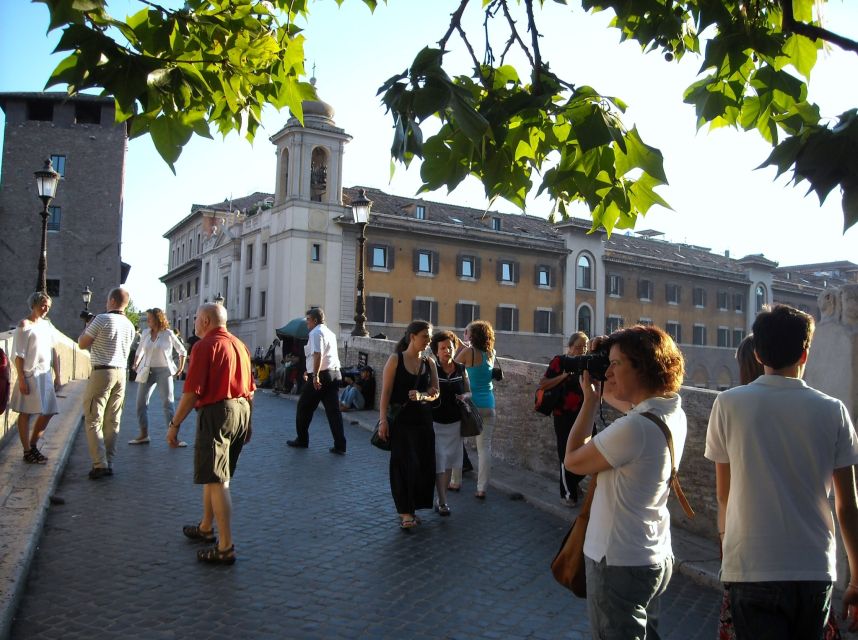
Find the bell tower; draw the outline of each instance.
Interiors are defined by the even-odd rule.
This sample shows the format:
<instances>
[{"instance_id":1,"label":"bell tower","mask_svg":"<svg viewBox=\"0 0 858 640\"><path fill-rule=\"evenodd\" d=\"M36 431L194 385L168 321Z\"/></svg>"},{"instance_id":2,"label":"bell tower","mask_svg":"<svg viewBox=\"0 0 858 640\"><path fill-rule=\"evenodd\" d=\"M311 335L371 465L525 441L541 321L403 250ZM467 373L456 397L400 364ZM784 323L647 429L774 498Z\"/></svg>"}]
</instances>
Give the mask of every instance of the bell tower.
<instances>
[{"instance_id":1,"label":"bell tower","mask_svg":"<svg viewBox=\"0 0 858 640\"><path fill-rule=\"evenodd\" d=\"M342 203L342 173L344 146L352 137L334 123L334 108L321 100L303 101L303 124L293 115L282 129L269 138L276 148L276 172L274 205L272 209L268 240L271 259L268 287L272 310L272 330L297 317L302 317L309 307L323 307L332 330L337 331L342 301L342 285L341 281L343 242L342 226L336 222L346 213Z\"/></svg>"}]
</instances>

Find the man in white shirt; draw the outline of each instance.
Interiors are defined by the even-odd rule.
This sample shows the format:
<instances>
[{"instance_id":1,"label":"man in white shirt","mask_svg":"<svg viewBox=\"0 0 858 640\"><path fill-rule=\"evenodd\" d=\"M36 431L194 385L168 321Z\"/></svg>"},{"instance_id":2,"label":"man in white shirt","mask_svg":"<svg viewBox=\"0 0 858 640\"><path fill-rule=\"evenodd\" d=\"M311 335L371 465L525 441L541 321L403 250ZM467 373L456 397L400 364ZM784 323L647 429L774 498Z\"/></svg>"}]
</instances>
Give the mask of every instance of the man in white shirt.
<instances>
[{"instance_id":1,"label":"man in white shirt","mask_svg":"<svg viewBox=\"0 0 858 640\"><path fill-rule=\"evenodd\" d=\"M802 379L814 330L813 317L783 304L758 314L753 326L755 354L766 372L752 383L725 391L715 399L707 433L705 457L716 463L716 490L719 507L718 520L723 552L721 579L729 589L731 609L737 640L765 638L821 639L831 605L832 584L836 577L834 524L828 499L833 485L837 515L849 563L851 579L843 597L843 612L851 615L850 629L858 628L858 510L853 464L858 463L858 438L843 403L808 386Z\"/></svg>"},{"instance_id":2,"label":"man in white shirt","mask_svg":"<svg viewBox=\"0 0 858 640\"><path fill-rule=\"evenodd\" d=\"M320 307L307 310L305 318L309 331L308 342L305 347L306 363L306 383L303 387L296 409L296 439L287 441L287 445L294 448L307 448L309 443L309 427L314 413L320 402L323 404L335 445L329 449L331 453L342 455L346 454L346 442L338 395L341 378L336 336L325 324L325 313Z\"/></svg>"}]
</instances>

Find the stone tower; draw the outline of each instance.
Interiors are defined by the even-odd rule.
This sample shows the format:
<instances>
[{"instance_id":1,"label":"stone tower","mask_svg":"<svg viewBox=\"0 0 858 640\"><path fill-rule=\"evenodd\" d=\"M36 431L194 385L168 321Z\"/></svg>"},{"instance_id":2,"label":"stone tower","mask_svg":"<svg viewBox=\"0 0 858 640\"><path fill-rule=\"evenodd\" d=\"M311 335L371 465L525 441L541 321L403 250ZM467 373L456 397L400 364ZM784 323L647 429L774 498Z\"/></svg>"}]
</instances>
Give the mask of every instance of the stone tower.
<instances>
[{"instance_id":1,"label":"stone tower","mask_svg":"<svg viewBox=\"0 0 858 640\"><path fill-rule=\"evenodd\" d=\"M343 243L342 227L336 222L345 214L342 199L342 171L344 146L352 138L334 123L334 108L321 101L304 101L303 106L303 125L293 116L284 127L269 139L276 146L277 164L274 205L271 211L269 243L273 262L268 285L272 307L271 321L275 324L302 316L309 307L323 307L332 328L337 332L343 298L343 290L352 291L342 283Z\"/></svg>"},{"instance_id":2,"label":"stone tower","mask_svg":"<svg viewBox=\"0 0 858 640\"><path fill-rule=\"evenodd\" d=\"M93 292L90 310L103 311L107 293L124 281L128 269L120 261L124 174L127 138L125 124L116 124L113 99L84 95L71 98L64 93L1 93L0 104L6 115L0 188L0 329L5 330L27 315L26 300L35 289L41 238L41 203L37 195L33 174L49 158L61 178L48 223L47 256L48 293L54 298L50 317L60 331L76 340L85 325L79 316L84 307L80 292L88 285Z\"/></svg>"}]
</instances>

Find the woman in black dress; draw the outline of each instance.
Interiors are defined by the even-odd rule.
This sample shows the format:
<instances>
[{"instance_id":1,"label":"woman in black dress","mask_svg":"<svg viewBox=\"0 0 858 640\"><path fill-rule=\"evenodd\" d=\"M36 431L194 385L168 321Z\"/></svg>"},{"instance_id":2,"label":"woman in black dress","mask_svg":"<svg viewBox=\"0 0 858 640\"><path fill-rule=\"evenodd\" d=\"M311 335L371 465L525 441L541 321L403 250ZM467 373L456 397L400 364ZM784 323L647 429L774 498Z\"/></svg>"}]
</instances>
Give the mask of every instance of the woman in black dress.
<instances>
[{"instance_id":1,"label":"woman in black dress","mask_svg":"<svg viewBox=\"0 0 858 640\"><path fill-rule=\"evenodd\" d=\"M416 509L432 509L435 484L435 458L431 403L438 398L438 376L434 360L423 355L431 340L432 326L427 321L415 320L409 326L384 367L380 403L379 436L391 442L390 473L391 492L399 515L401 529L411 529L420 522L416 515ZM388 417L394 415L389 423Z\"/></svg>"}]
</instances>

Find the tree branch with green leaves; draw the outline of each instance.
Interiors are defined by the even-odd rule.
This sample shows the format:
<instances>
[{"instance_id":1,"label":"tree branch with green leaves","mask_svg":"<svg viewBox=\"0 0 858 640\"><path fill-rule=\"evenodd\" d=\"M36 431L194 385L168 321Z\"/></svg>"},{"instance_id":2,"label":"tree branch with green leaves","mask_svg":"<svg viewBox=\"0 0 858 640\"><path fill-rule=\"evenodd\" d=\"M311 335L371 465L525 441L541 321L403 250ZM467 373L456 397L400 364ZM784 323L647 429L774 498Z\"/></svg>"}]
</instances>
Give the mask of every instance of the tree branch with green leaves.
<instances>
[{"instance_id":1,"label":"tree branch with green leaves","mask_svg":"<svg viewBox=\"0 0 858 640\"><path fill-rule=\"evenodd\" d=\"M541 54L539 22L546 0L458 0L437 46L424 46L404 71L388 79L378 92L394 123L390 166L421 160L421 191L456 188L468 175L480 180L488 199L503 198L524 210L528 194L546 194L554 204L552 216L568 216L573 203L583 203L591 212L594 229L631 228L653 205L668 206L655 190L667 183L661 151L645 143L635 127L624 123L625 102L555 74ZM70 93L96 88L115 99L119 121L128 121L131 137L149 135L171 169L193 134L209 137L212 125L223 135L237 130L253 141L264 106L287 107L301 119L303 100L315 97L313 87L304 81L304 38L294 19L310 19L307 0L188 0L182 9L170 10L150 0L143 0L146 8L121 21L107 14L107 0L41 0L51 11L50 28L64 29L57 50L70 53L51 75L48 86L66 83ZM668 64L690 55L701 58L700 77L684 92L683 100L694 108L698 128L730 127L757 134L774 148L761 166L775 166L779 175L790 172L794 183L806 182L822 202L838 186L842 194L845 229L858 222L858 119L855 108L835 118L822 118L822 108L807 99L810 74L825 43L858 53L858 42L824 28L817 12L825 0L553 0L592 12L609 11L622 40L636 40L643 53L660 52ZM481 57L464 25L466 12L481 12L485 44ZM447 47L458 36L468 51L471 68L456 69ZM440 119L440 130L424 139L423 126ZM531 40L527 42L516 20L525 24ZM361 0L373 12L378 0Z\"/></svg>"}]
</instances>

